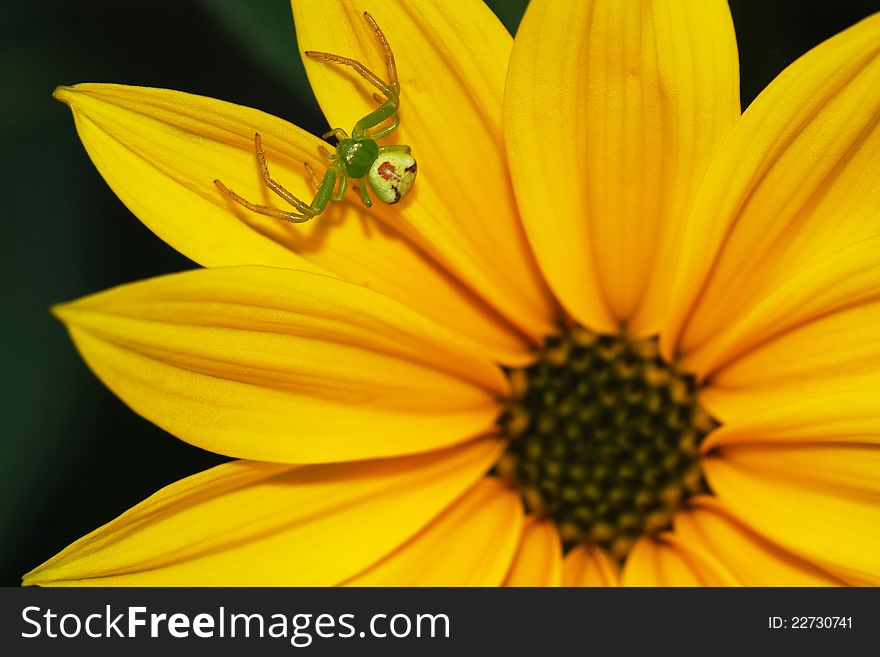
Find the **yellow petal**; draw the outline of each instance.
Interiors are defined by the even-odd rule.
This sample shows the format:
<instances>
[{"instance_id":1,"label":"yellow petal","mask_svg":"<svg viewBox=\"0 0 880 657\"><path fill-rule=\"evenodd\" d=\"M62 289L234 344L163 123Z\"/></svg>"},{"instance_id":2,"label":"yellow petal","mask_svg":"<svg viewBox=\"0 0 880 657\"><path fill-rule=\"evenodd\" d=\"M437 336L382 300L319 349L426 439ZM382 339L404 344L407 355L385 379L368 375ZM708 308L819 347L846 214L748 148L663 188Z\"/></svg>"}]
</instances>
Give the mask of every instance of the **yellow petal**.
<instances>
[{"instance_id":1,"label":"yellow petal","mask_svg":"<svg viewBox=\"0 0 880 657\"><path fill-rule=\"evenodd\" d=\"M761 445L777 443L840 443L876 445L880 447L880 390L862 392L846 392L799 399L790 403L743 415L737 416L709 434L701 445L701 449L706 453L723 446L748 444Z\"/></svg>"},{"instance_id":2,"label":"yellow petal","mask_svg":"<svg viewBox=\"0 0 880 657\"><path fill-rule=\"evenodd\" d=\"M620 576L618 567L601 548L582 545L571 550L565 557L563 569L563 586L582 587L608 587L620 585Z\"/></svg>"},{"instance_id":3,"label":"yellow petal","mask_svg":"<svg viewBox=\"0 0 880 657\"><path fill-rule=\"evenodd\" d=\"M880 236L856 242L798 271L744 313L722 328L705 348L691 355L690 364L705 376L711 376L739 357L748 354L751 349L760 348L791 331L795 331L812 322L824 319L838 312L851 310L859 306L877 304L880 300Z\"/></svg>"},{"instance_id":4,"label":"yellow petal","mask_svg":"<svg viewBox=\"0 0 880 657\"><path fill-rule=\"evenodd\" d=\"M701 400L716 416L727 422L784 406L815 399L817 404L824 405L823 398L835 399L834 395L854 391L880 391L880 343L877 339L877 328L880 324L880 300L874 302L857 304L792 328L774 338L756 346L733 362L714 374L701 394Z\"/></svg>"},{"instance_id":5,"label":"yellow petal","mask_svg":"<svg viewBox=\"0 0 880 657\"><path fill-rule=\"evenodd\" d=\"M564 305L580 322L598 330L616 330L624 322L636 334L656 333L665 310L686 214L697 182L719 142L739 115L737 50L728 4L720 0L582 1L535 0L530 3L516 37L505 96L505 137L516 193L528 234L546 278Z\"/></svg>"},{"instance_id":6,"label":"yellow petal","mask_svg":"<svg viewBox=\"0 0 880 657\"><path fill-rule=\"evenodd\" d=\"M880 468L880 450L877 446L804 444L800 445L755 445L729 446L704 461L704 471L710 486L726 509L742 523L776 544L848 583L863 585L880 585Z\"/></svg>"},{"instance_id":7,"label":"yellow petal","mask_svg":"<svg viewBox=\"0 0 880 657\"><path fill-rule=\"evenodd\" d=\"M308 266L284 244L288 227L280 222L260 221L251 226L233 213L230 201L213 185L214 178L222 178L234 187L240 187L242 179L259 177L253 146L254 133L260 131L268 147L284 144L286 159L316 162L316 150L319 140L291 124L257 110L204 97L167 90L108 84L82 84L71 87L59 87L53 95L71 108L79 136L100 173L128 208L161 238L182 253L203 265L260 264L279 266ZM254 199L262 203L262 195L255 195Z\"/></svg>"},{"instance_id":8,"label":"yellow petal","mask_svg":"<svg viewBox=\"0 0 880 657\"><path fill-rule=\"evenodd\" d=\"M359 60L383 79L387 77L383 53L362 14L368 9L383 31L394 52L401 85L400 127L386 142L410 145L419 166L419 177L407 200L391 208L374 206L374 210L394 225L404 225L436 249L438 259L505 317L536 340L554 329L554 312L520 224L508 174L501 135L501 103L512 38L481 0L463 0L445 3L417 0L405 2L372 3L362 0L341 3L322 0L298 0L292 3L299 48L333 53ZM350 68L304 57L305 67L316 96L331 127L351 130L356 121L377 107L371 95L376 90Z\"/></svg>"},{"instance_id":9,"label":"yellow petal","mask_svg":"<svg viewBox=\"0 0 880 657\"><path fill-rule=\"evenodd\" d=\"M532 516L527 519L514 560L505 580L505 586L514 587L559 586L562 578L562 548L561 541L554 522L546 519L540 520Z\"/></svg>"},{"instance_id":10,"label":"yellow petal","mask_svg":"<svg viewBox=\"0 0 880 657\"><path fill-rule=\"evenodd\" d=\"M284 203L268 191L257 168L253 134L260 131L272 175L294 194L310 202L314 194L302 164L308 161L319 171L324 167L317 150L322 141L287 122L254 109L199 96L161 89L99 84L84 84L56 90L56 97L71 106L79 135L92 160L117 195L149 228L183 254L206 266L250 264L292 267L336 275L384 293L461 332L462 340L479 344L497 358L511 362L523 361L531 343L438 264L426 248L365 210L357 200L331 206L318 218L300 226L251 213L230 201L212 183L217 178L250 200L285 208Z\"/></svg>"},{"instance_id":11,"label":"yellow petal","mask_svg":"<svg viewBox=\"0 0 880 657\"><path fill-rule=\"evenodd\" d=\"M497 456L501 445L495 440L483 440L431 454L365 462L301 467L242 461L224 464L169 485L111 522L79 540L23 578L25 585L179 586L209 585L240 586L292 586L335 585L385 556L424 527L479 479Z\"/></svg>"},{"instance_id":12,"label":"yellow petal","mask_svg":"<svg viewBox=\"0 0 880 657\"><path fill-rule=\"evenodd\" d=\"M709 365L703 352L730 326L751 313L790 279L841 249L880 232L880 113L880 14L876 14L815 48L790 66L753 102L724 143L709 168L690 216L663 346L666 353L679 355L690 370L701 372Z\"/></svg>"},{"instance_id":13,"label":"yellow petal","mask_svg":"<svg viewBox=\"0 0 880 657\"><path fill-rule=\"evenodd\" d=\"M706 497L689 501L689 508L678 513L675 518L675 534L684 542L712 555L744 586L837 586L842 583L834 577L760 537L730 515L715 498Z\"/></svg>"},{"instance_id":14,"label":"yellow petal","mask_svg":"<svg viewBox=\"0 0 880 657\"><path fill-rule=\"evenodd\" d=\"M374 566L345 583L351 586L497 586L502 583L514 557L522 530L523 514L521 502L518 495L492 478L485 478L422 531Z\"/></svg>"},{"instance_id":15,"label":"yellow petal","mask_svg":"<svg viewBox=\"0 0 880 657\"><path fill-rule=\"evenodd\" d=\"M458 345L453 335L400 304L367 289L326 276L280 268L232 267L191 271L118 287L56 309L87 362L103 381L133 409L175 435L205 449L237 457L280 462L313 463L398 455L436 449L490 430L507 384L496 366Z\"/></svg>"},{"instance_id":16,"label":"yellow petal","mask_svg":"<svg viewBox=\"0 0 880 657\"><path fill-rule=\"evenodd\" d=\"M668 533L655 537L644 537L638 541L627 558L622 575L623 586L680 587L711 586L734 586L738 584L729 572L716 560L698 548L690 545L673 534Z\"/></svg>"}]
</instances>

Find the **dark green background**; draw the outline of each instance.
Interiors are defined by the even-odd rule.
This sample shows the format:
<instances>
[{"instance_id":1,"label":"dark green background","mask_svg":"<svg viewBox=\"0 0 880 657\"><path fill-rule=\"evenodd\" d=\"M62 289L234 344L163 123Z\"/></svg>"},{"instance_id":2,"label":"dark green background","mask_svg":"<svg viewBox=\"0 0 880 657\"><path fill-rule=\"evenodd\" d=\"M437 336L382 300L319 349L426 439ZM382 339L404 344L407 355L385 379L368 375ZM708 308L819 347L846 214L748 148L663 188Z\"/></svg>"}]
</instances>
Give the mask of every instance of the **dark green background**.
<instances>
[{"instance_id":1,"label":"dark green background","mask_svg":"<svg viewBox=\"0 0 880 657\"><path fill-rule=\"evenodd\" d=\"M55 85L90 81L127 83L180 89L256 107L290 120L316 134L325 129L296 53L288 0L214 0L137 3L103 0L84 2L54 1L5 3L0 30L0 137L2 196L2 392L0 402L0 584L17 585L21 574L162 486L224 459L184 444L134 414L101 385L81 361L63 329L48 313L48 306L121 283L194 266L142 226L112 194L89 161L75 133L69 110L49 97ZM878 0L731 0L739 41L744 106L788 63L812 46L880 7ZM527 0L489 2L513 32Z\"/></svg>"}]
</instances>

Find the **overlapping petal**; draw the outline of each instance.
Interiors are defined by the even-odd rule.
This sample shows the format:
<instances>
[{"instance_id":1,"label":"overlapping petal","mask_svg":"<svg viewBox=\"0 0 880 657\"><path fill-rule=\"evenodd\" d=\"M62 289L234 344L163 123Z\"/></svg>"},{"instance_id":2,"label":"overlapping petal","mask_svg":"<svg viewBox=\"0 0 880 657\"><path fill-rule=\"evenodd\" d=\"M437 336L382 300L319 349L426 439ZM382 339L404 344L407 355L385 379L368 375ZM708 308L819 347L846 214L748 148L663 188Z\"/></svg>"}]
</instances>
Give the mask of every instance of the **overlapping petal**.
<instances>
[{"instance_id":1,"label":"overlapping petal","mask_svg":"<svg viewBox=\"0 0 880 657\"><path fill-rule=\"evenodd\" d=\"M880 234L880 107L880 14L875 14L811 50L777 77L746 111L710 165L689 219L670 315L663 336L663 348L667 355L680 357L683 366L704 375L735 345L715 346L715 340L728 340L741 321L759 324L759 309L767 312L766 322L772 326L779 318L769 300L804 271L816 277L805 292L821 295L820 285L824 275L818 263L864 239ZM827 347L827 339L802 352L804 356Z\"/></svg>"},{"instance_id":2,"label":"overlapping petal","mask_svg":"<svg viewBox=\"0 0 880 657\"><path fill-rule=\"evenodd\" d=\"M719 448L741 445L806 444L856 444L880 446L880 390L841 392L814 397L807 397L758 412L752 412L735 418L712 432L701 445L701 449L707 454Z\"/></svg>"},{"instance_id":3,"label":"overlapping petal","mask_svg":"<svg viewBox=\"0 0 880 657\"><path fill-rule=\"evenodd\" d=\"M839 390L868 389L880 390L880 345L867 337L880 318L880 238L874 237L857 242L799 271L745 314L720 330L699 354L700 368L711 380L703 397L720 418L728 420L736 416L750 415L763 408L776 408L788 401L796 401Z\"/></svg>"},{"instance_id":4,"label":"overlapping petal","mask_svg":"<svg viewBox=\"0 0 880 657\"><path fill-rule=\"evenodd\" d=\"M505 160L501 132L501 106L507 62L513 40L488 7L478 0L439 3L420 0L379 4L358 0L342 3L317 0L292 2L299 49L336 53L362 62L381 77L386 78L384 55L362 15L367 9L381 27L393 49L402 88L399 130L389 138L395 143L410 144L419 163L419 180L406 201L391 208L375 208L390 224L407 226L437 250L439 259L493 307L536 341L554 329L554 310L520 225ZM372 88L351 69L305 58L305 65L313 90L331 126L350 130L356 121L376 107Z\"/></svg>"},{"instance_id":5,"label":"overlapping petal","mask_svg":"<svg viewBox=\"0 0 880 657\"><path fill-rule=\"evenodd\" d=\"M539 519L533 516L527 519L514 560L503 585L513 587L552 586L559 586L562 578L562 545L555 523L549 519Z\"/></svg>"},{"instance_id":6,"label":"overlapping petal","mask_svg":"<svg viewBox=\"0 0 880 657\"><path fill-rule=\"evenodd\" d=\"M780 548L754 533L747 524L739 521L726 512L722 504L709 496L689 501L689 507L677 514L675 520L675 533L682 541L712 555L719 562L744 586L839 586L842 582L814 565Z\"/></svg>"},{"instance_id":7,"label":"overlapping petal","mask_svg":"<svg viewBox=\"0 0 880 657\"><path fill-rule=\"evenodd\" d=\"M421 532L377 564L345 583L352 586L497 586L502 583L514 557L523 527L524 516L519 496L492 477L482 480Z\"/></svg>"},{"instance_id":8,"label":"overlapping petal","mask_svg":"<svg viewBox=\"0 0 880 657\"><path fill-rule=\"evenodd\" d=\"M640 1L594 0L579 2L531 1L516 36L505 95L505 138L515 188L527 231L547 280L567 309L580 321L594 330L615 331L624 323L635 335L657 333L666 306L683 228L693 192L712 154L739 114L737 50L727 2L699 0Z\"/></svg>"},{"instance_id":9,"label":"overlapping petal","mask_svg":"<svg viewBox=\"0 0 880 657\"><path fill-rule=\"evenodd\" d=\"M880 585L880 552L876 549L880 541L880 449L875 445L843 444L753 444L727 447L704 461L704 471L711 487L726 509L740 522L774 543L849 584L864 585Z\"/></svg>"},{"instance_id":10,"label":"overlapping petal","mask_svg":"<svg viewBox=\"0 0 880 657\"><path fill-rule=\"evenodd\" d=\"M25 585L178 586L194 585L259 586L337 584L379 560L415 535L482 477L502 447L497 440L487 439L424 455L358 463L300 466L241 461L224 464L171 484L106 525L89 534L25 576Z\"/></svg>"},{"instance_id":11,"label":"overlapping petal","mask_svg":"<svg viewBox=\"0 0 880 657\"><path fill-rule=\"evenodd\" d=\"M880 390L880 343L872 338L880 321L880 302L873 301L869 303L844 306L840 310L794 327L753 348L714 374L709 385L700 396L704 404L726 422L808 400L820 407L833 402L838 394ZM880 398L880 391L873 396Z\"/></svg>"},{"instance_id":12,"label":"overlapping petal","mask_svg":"<svg viewBox=\"0 0 880 657\"><path fill-rule=\"evenodd\" d=\"M674 587L712 586L733 586L739 584L732 575L712 556L697 547L679 539L676 535L668 533L653 537L643 537L636 543L628 557L621 575L623 586L651 586Z\"/></svg>"},{"instance_id":13,"label":"overlapping petal","mask_svg":"<svg viewBox=\"0 0 880 657\"><path fill-rule=\"evenodd\" d=\"M404 306L370 290L326 276L280 268L232 267L191 271L119 287L56 309L86 360L101 379L133 409L180 438L207 449L232 456L280 462L313 463L416 453L456 443L490 430L508 384L499 370L483 357L458 345L454 335Z\"/></svg>"},{"instance_id":14,"label":"overlapping petal","mask_svg":"<svg viewBox=\"0 0 880 657\"><path fill-rule=\"evenodd\" d=\"M524 359L530 343L524 336L440 266L404 225L395 229L356 202L330 206L319 218L301 226L256 215L233 203L212 184L217 178L253 202L285 207L263 184L254 153L254 132L260 132L272 175L294 194L308 201L314 196L303 165L307 161L320 171L323 166L317 148L324 142L281 119L250 108L205 97L167 90L104 84L84 84L56 90L56 97L70 105L81 140L99 171L122 201L155 233L185 255L205 266L252 264L290 267L333 274L382 292L460 331L462 340L472 341L506 363Z\"/></svg>"},{"instance_id":15,"label":"overlapping petal","mask_svg":"<svg viewBox=\"0 0 880 657\"><path fill-rule=\"evenodd\" d=\"M618 568L604 550L597 547L585 545L581 545L574 548L566 554L563 569L563 586L592 587L620 586L620 574Z\"/></svg>"}]
</instances>

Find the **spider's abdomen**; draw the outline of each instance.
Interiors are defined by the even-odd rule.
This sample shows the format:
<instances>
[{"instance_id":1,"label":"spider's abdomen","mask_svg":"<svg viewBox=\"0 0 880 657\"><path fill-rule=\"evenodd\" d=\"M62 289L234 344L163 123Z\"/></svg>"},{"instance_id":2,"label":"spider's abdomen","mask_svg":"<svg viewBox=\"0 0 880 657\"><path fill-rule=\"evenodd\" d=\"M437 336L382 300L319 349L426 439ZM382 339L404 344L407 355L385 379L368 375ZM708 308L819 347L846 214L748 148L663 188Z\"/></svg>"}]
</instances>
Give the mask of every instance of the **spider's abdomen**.
<instances>
[{"instance_id":1,"label":"spider's abdomen","mask_svg":"<svg viewBox=\"0 0 880 657\"><path fill-rule=\"evenodd\" d=\"M379 155L370 168L368 178L371 187L378 199L387 204L392 204L398 202L407 195L413 186L417 171L417 164L410 153L396 151L389 151Z\"/></svg>"},{"instance_id":2,"label":"spider's abdomen","mask_svg":"<svg viewBox=\"0 0 880 657\"><path fill-rule=\"evenodd\" d=\"M345 140L339 144L337 151L337 155L343 160L346 170L347 175L351 178L362 178L368 173L379 152L379 146L374 140L368 139L359 139L357 140Z\"/></svg>"}]
</instances>

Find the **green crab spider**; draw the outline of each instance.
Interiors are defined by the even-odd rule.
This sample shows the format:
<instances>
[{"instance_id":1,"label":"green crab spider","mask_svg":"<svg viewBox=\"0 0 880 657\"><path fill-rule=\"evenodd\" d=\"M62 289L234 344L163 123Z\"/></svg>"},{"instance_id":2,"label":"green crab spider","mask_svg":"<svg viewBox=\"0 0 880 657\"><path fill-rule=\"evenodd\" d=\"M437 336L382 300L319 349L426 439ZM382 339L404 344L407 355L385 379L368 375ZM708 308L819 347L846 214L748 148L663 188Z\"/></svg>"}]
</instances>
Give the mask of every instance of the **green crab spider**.
<instances>
[{"instance_id":1,"label":"green crab spider","mask_svg":"<svg viewBox=\"0 0 880 657\"><path fill-rule=\"evenodd\" d=\"M303 223L321 214L329 202L341 202L348 188L350 179L360 180L360 184L352 187L357 190L364 205L371 208L372 202L367 191L367 183L378 199L387 204L397 203L407 195L413 186L418 166L407 145L378 145L376 140L386 137L399 126L398 114L400 89L394 56L387 39L370 13L364 12L364 16L384 51L389 82L384 81L358 61L335 54L316 51L305 51L306 55L313 58L349 66L379 90L373 96L380 106L356 122L350 137L342 128L334 128L321 136L325 139L335 137L338 141L335 154L331 154L324 146L319 146L319 153L330 161L330 166L319 181L312 167L306 162L304 168L318 191L309 205L298 198L271 177L259 133L254 136L255 152L265 185L293 207L296 211L289 211L250 202L228 188L219 180L214 180L214 184L233 201L256 213L296 223ZM390 121L387 125L379 127L384 121Z\"/></svg>"}]
</instances>

